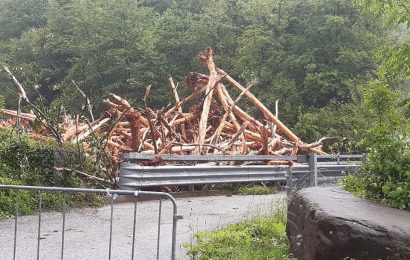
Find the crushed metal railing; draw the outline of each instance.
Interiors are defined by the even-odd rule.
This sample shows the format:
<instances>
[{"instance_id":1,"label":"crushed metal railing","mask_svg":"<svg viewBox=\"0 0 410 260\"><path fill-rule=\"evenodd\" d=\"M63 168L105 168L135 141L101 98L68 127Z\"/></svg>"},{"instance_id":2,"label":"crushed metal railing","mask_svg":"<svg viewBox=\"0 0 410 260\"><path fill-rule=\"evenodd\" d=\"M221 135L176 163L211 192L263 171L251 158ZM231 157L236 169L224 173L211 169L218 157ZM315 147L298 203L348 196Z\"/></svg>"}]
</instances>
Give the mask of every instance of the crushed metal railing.
<instances>
[{"instance_id":1,"label":"crushed metal railing","mask_svg":"<svg viewBox=\"0 0 410 260\"><path fill-rule=\"evenodd\" d=\"M134 197L134 210L132 244L131 259L134 259L135 255L135 237L136 233L137 201L138 196L144 195L151 196L155 196L159 198L159 210L157 245L157 259L159 259L161 223L161 217L162 199L166 198L172 202L173 208L172 233L172 245L170 258L174 260L175 258L176 244L176 235L177 221L183 217L178 214L176 200L169 194L164 192L120 190L102 189L91 189L75 188L53 187L27 186L9 185L0 185L0 190L16 190L15 210L14 231L13 260L16 259L18 221L19 211L19 191L39 191L38 202L38 219L37 242L37 246L36 259L40 259L40 236L42 220L42 204L43 192L54 192L63 194L62 215L62 221L61 250L60 259L64 259L65 235L65 223L67 207L67 193L100 194L104 195L109 195L111 198L109 242L108 255L108 259L112 259L112 246L113 222L114 200L119 195L126 195Z\"/></svg>"}]
</instances>

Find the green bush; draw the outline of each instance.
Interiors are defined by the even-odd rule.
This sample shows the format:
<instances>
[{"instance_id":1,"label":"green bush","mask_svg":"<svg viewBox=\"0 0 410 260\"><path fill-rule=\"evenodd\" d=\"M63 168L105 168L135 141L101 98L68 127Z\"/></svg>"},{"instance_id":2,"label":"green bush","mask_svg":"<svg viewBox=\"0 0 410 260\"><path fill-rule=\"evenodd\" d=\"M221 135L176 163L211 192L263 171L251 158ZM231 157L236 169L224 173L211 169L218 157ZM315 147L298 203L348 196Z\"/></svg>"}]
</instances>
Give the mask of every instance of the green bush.
<instances>
[{"instance_id":1,"label":"green bush","mask_svg":"<svg viewBox=\"0 0 410 260\"><path fill-rule=\"evenodd\" d=\"M56 166L54 150L64 148L53 142L54 141L37 142L29 139L27 135L17 135L9 131L4 131L4 130L0 132L0 176L5 177L22 182L26 185L49 186L74 186L79 185L79 179L74 176L57 172L54 168ZM79 163L72 156L65 167L70 167ZM69 147L64 147L68 150L73 149Z\"/></svg>"},{"instance_id":2,"label":"green bush","mask_svg":"<svg viewBox=\"0 0 410 260\"><path fill-rule=\"evenodd\" d=\"M16 192L12 190L0 190L0 219L7 217L11 215L15 212ZM34 208L35 203L35 199L28 191L23 191L18 193L19 207L19 213L24 215L30 213ZM21 185L24 183L5 177L0 177L0 183L3 184L17 185Z\"/></svg>"},{"instance_id":3,"label":"green bush","mask_svg":"<svg viewBox=\"0 0 410 260\"><path fill-rule=\"evenodd\" d=\"M70 151L71 147L62 147L53 141L39 142L31 140L24 134L20 135L14 134L12 131L0 130L0 184L24 185L33 186L45 186L78 187L89 186L90 183L83 181L77 176L69 172L60 172L53 169L57 165L55 151L57 149L63 149ZM28 214L34 211L38 206L38 202L39 192L33 192L19 191L19 214ZM6 217L14 214L15 208L16 192L9 190L0 190L0 217ZM67 198L68 205L76 206L89 205L98 205L102 200L99 196L93 195L71 194ZM42 195L42 204L44 208L53 209L61 209L63 201L63 195L59 193L44 192ZM58 163L63 163L62 167L74 167L81 163L74 155Z\"/></svg>"},{"instance_id":4,"label":"green bush","mask_svg":"<svg viewBox=\"0 0 410 260\"><path fill-rule=\"evenodd\" d=\"M296 135L304 141L308 143L317 141L322 137L332 137L325 142L323 147L325 151L332 153L346 152L348 153L363 150L363 146L358 140L362 139L365 129L369 128L371 120L369 120L367 111L364 110L361 100L357 100L355 103L343 103L332 100L328 106L318 109L311 109L300 114L297 122L293 129Z\"/></svg>"},{"instance_id":5,"label":"green bush","mask_svg":"<svg viewBox=\"0 0 410 260\"><path fill-rule=\"evenodd\" d=\"M230 225L218 230L211 232L203 232L199 233L195 236L197 244L184 246L189 249L188 255L195 259L288 259L289 249L286 233L286 208L285 203L270 216L264 216Z\"/></svg>"},{"instance_id":6,"label":"green bush","mask_svg":"<svg viewBox=\"0 0 410 260\"><path fill-rule=\"evenodd\" d=\"M373 116L374 122L374 126L368 130L363 141L368 147L368 154L365 162L362 168L362 172L357 175L349 176L341 182L347 190L351 191L360 196L376 200L390 206L402 209L410 210L410 121L404 114L402 108L397 106L398 94L390 89L381 82L375 82L371 84L369 89L365 96L365 102L367 107Z\"/></svg>"}]
</instances>

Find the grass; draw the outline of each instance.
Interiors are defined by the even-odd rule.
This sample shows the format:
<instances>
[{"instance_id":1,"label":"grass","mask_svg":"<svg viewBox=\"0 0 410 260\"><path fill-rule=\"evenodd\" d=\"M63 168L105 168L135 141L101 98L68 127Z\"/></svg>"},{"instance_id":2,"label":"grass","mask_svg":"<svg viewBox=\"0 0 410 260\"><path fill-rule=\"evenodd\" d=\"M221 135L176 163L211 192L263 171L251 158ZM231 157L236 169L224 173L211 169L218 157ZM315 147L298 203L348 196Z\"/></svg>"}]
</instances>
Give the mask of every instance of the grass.
<instances>
[{"instance_id":1,"label":"grass","mask_svg":"<svg viewBox=\"0 0 410 260\"><path fill-rule=\"evenodd\" d=\"M289 247L286 232L286 204L284 203L269 216L262 216L230 225L218 230L210 232L201 232L195 235L196 245L184 245L189 250L188 255L193 259L205 260L208 259L218 260L227 259L249 260L282 259L288 259Z\"/></svg>"},{"instance_id":2,"label":"grass","mask_svg":"<svg viewBox=\"0 0 410 260\"><path fill-rule=\"evenodd\" d=\"M242 195L261 195L277 193L278 191L276 187L265 186L259 185L248 185L246 186L242 186L235 190L234 193Z\"/></svg>"},{"instance_id":3,"label":"grass","mask_svg":"<svg viewBox=\"0 0 410 260\"><path fill-rule=\"evenodd\" d=\"M217 190L223 190L232 191L234 195L235 194L242 195L258 195L273 194L278 192L280 188L273 183L268 182L263 185L259 182L259 183L254 182L256 183L239 183L221 184L215 185L214 189Z\"/></svg>"}]
</instances>

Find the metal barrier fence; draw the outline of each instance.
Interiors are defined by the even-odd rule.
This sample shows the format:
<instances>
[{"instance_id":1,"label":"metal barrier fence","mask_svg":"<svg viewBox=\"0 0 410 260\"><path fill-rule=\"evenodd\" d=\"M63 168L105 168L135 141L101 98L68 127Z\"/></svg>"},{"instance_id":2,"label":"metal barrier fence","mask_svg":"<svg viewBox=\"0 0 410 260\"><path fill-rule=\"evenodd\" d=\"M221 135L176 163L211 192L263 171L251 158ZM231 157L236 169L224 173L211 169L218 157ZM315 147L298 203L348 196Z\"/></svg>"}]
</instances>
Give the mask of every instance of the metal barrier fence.
<instances>
[{"instance_id":1,"label":"metal barrier fence","mask_svg":"<svg viewBox=\"0 0 410 260\"><path fill-rule=\"evenodd\" d=\"M341 177L348 171L358 169L365 156L364 154L352 155L320 155L314 154L295 156L255 155L151 155L136 153L124 154L124 159L129 161L121 165L119 182L122 189L138 189L144 187L175 185L190 185L226 183L253 182L276 181L286 182L287 186L292 186L291 191L298 187L302 187L308 182L310 186L317 186L319 182L327 178ZM244 162L269 161L276 160L294 162L300 163L298 166L253 165L227 166L201 165L191 165L195 162L219 162L223 161ZM137 162L145 160L151 160L158 157L165 161L183 162L185 165L142 166Z\"/></svg>"},{"instance_id":2,"label":"metal barrier fence","mask_svg":"<svg viewBox=\"0 0 410 260\"><path fill-rule=\"evenodd\" d=\"M295 167L289 167L286 171L285 177L286 183L285 189L286 188L288 199L292 196L294 192L306 187L317 187L319 184L334 183L344 177L349 172L353 172L359 170L366 155L365 154L343 155L324 155L310 154L308 158L308 167L307 171L301 172L295 171Z\"/></svg>"},{"instance_id":3,"label":"metal barrier fence","mask_svg":"<svg viewBox=\"0 0 410 260\"><path fill-rule=\"evenodd\" d=\"M113 219L114 205L114 201L118 195L126 195L134 197L134 214L132 232L132 242L131 259L134 259L135 255L135 242L136 228L137 206L137 198L142 195L153 196L158 197L159 201L159 205L157 237L157 246L156 251L157 259L159 259L160 245L161 221L161 217L162 199L169 199L172 203L173 209L171 251L170 259L175 260L176 242L176 235L177 221L183 217L178 214L176 200L169 194L164 192L142 191L99 189L66 188L60 187L21 186L16 185L0 185L0 190L16 190L14 225L13 259L14 260L16 259L17 246L17 235L19 211L19 191L35 191L39 192L38 197L38 219L37 242L37 246L36 259L40 259L40 241L41 237L40 236L42 220L43 204L43 193L48 192L63 193L62 217L61 228L62 226L61 245L61 250L60 259L64 259L65 235L66 227L67 193L98 194L102 194L109 195L111 198L109 242L108 255L108 259L112 258Z\"/></svg>"}]
</instances>

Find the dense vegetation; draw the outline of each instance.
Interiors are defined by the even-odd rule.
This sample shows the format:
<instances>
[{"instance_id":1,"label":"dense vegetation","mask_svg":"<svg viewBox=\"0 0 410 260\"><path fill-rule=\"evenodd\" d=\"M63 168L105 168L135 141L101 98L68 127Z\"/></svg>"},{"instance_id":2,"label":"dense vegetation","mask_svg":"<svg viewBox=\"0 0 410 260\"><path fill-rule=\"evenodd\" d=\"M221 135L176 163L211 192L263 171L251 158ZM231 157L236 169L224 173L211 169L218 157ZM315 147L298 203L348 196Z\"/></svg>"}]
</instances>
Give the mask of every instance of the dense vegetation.
<instances>
[{"instance_id":1,"label":"dense vegetation","mask_svg":"<svg viewBox=\"0 0 410 260\"><path fill-rule=\"evenodd\" d=\"M189 250L188 254L194 259L257 259L289 259L288 254L289 247L286 232L286 203L284 203L270 215L252 219L233 224L216 231L210 232L202 232L195 235L197 244L185 245Z\"/></svg>"},{"instance_id":2,"label":"dense vegetation","mask_svg":"<svg viewBox=\"0 0 410 260\"><path fill-rule=\"evenodd\" d=\"M35 142L24 136L19 136L10 131L0 131L0 184L7 184L37 186L48 186L71 187L92 186L92 183L81 178L73 172L67 171L56 171L54 168L59 166L80 168L79 165L84 164L84 168L87 168L86 163L75 156L66 156L72 147L58 148L58 145L52 142ZM0 218L12 215L15 211L15 204L16 194L14 191L0 190ZM19 194L19 210L20 214L26 214L35 210L38 205L38 192L25 192L21 191ZM68 205L75 204L76 206L97 204L102 200L94 196L76 194L67 196ZM62 205L63 199L62 194L43 193L43 207L60 209ZM62 156L56 156L59 150L65 154Z\"/></svg>"},{"instance_id":3,"label":"dense vegetation","mask_svg":"<svg viewBox=\"0 0 410 260\"><path fill-rule=\"evenodd\" d=\"M410 210L410 151L409 147L410 143L410 120L404 116L403 106L397 103L397 92L392 91L384 84L380 82L375 82L365 95L365 102L371 113L374 124L367 132L363 141L367 147L369 147L366 161L361 172L357 175L352 175L343 180L342 182L346 188L360 196L377 200L385 204L398 208Z\"/></svg>"},{"instance_id":4,"label":"dense vegetation","mask_svg":"<svg viewBox=\"0 0 410 260\"><path fill-rule=\"evenodd\" d=\"M325 148L334 152L348 152L369 150L368 161L361 176L351 177L351 182L345 185L368 197L385 200L390 204L402 208L409 208L409 141L410 89L410 46L409 42L410 7L408 1L378 0L218 0L148 0L144 1L122 0L0 0L0 62L9 66L25 86L30 98L41 97L41 103L49 107L49 113L68 111L73 114L81 114L83 98L72 82L76 82L92 101L95 115L102 111L101 100L108 92L114 92L141 106L145 85L153 85L150 107L160 107L168 105L170 89L165 81L170 74L183 86L186 72L204 70L195 58L198 52L208 46L214 47L216 63L242 82L255 81L252 91L273 111L276 100L280 99L279 116L304 141L311 142L322 136L334 137ZM5 73L0 71L0 107L17 108L16 94ZM185 95L192 90L180 87L181 95ZM262 116L253 110L255 117Z\"/></svg>"},{"instance_id":5,"label":"dense vegetation","mask_svg":"<svg viewBox=\"0 0 410 260\"><path fill-rule=\"evenodd\" d=\"M216 53L216 62L227 71L244 82L252 80L256 82L252 90L273 111L275 100L280 99L279 117L297 132L304 141L311 142L324 135L350 138L340 142L336 149L349 149L355 146L348 140L358 140L368 124L367 116L362 110L362 94L367 82L375 78L379 62L374 56L379 47L392 44L396 39L380 21L377 17L362 12L349 0L270 1L262 0L225 0L221 1L189 0L168 1L98 0L93 1L75 0L25 0L18 1L0 0L0 61L10 66L21 81L26 83L30 96L41 94L45 101L55 107L62 105L72 113L80 113L82 97L73 84L72 79L91 97L96 111L101 111L100 99L109 92L114 92L140 104L145 86L152 83L154 94L150 106L159 107L169 104L169 90L166 80L170 74L182 84L187 72L191 70L203 70L196 58L198 52L208 46L212 46ZM0 77L2 93L6 97L6 107L16 107L16 100L7 79L3 73Z\"/></svg>"},{"instance_id":6,"label":"dense vegetation","mask_svg":"<svg viewBox=\"0 0 410 260\"><path fill-rule=\"evenodd\" d=\"M368 148L368 155L362 170L359 175L348 176L342 183L349 190L361 196L373 199L397 208L410 210L410 121L409 117L410 99L406 99L405 92L391 89L388 84L389 78L401 76L410 78L410 41L400 41L398 45L383 48L383 63L379 72L379 79L369 83L364 96L364 103L369 113L372 123L361 142ZM364 0L359 2L370 12L374 12L388 24L395 24L407 30L410 28L410 10L404 3L386 0L374 1Z\"/></svg>"}]
</instances>

